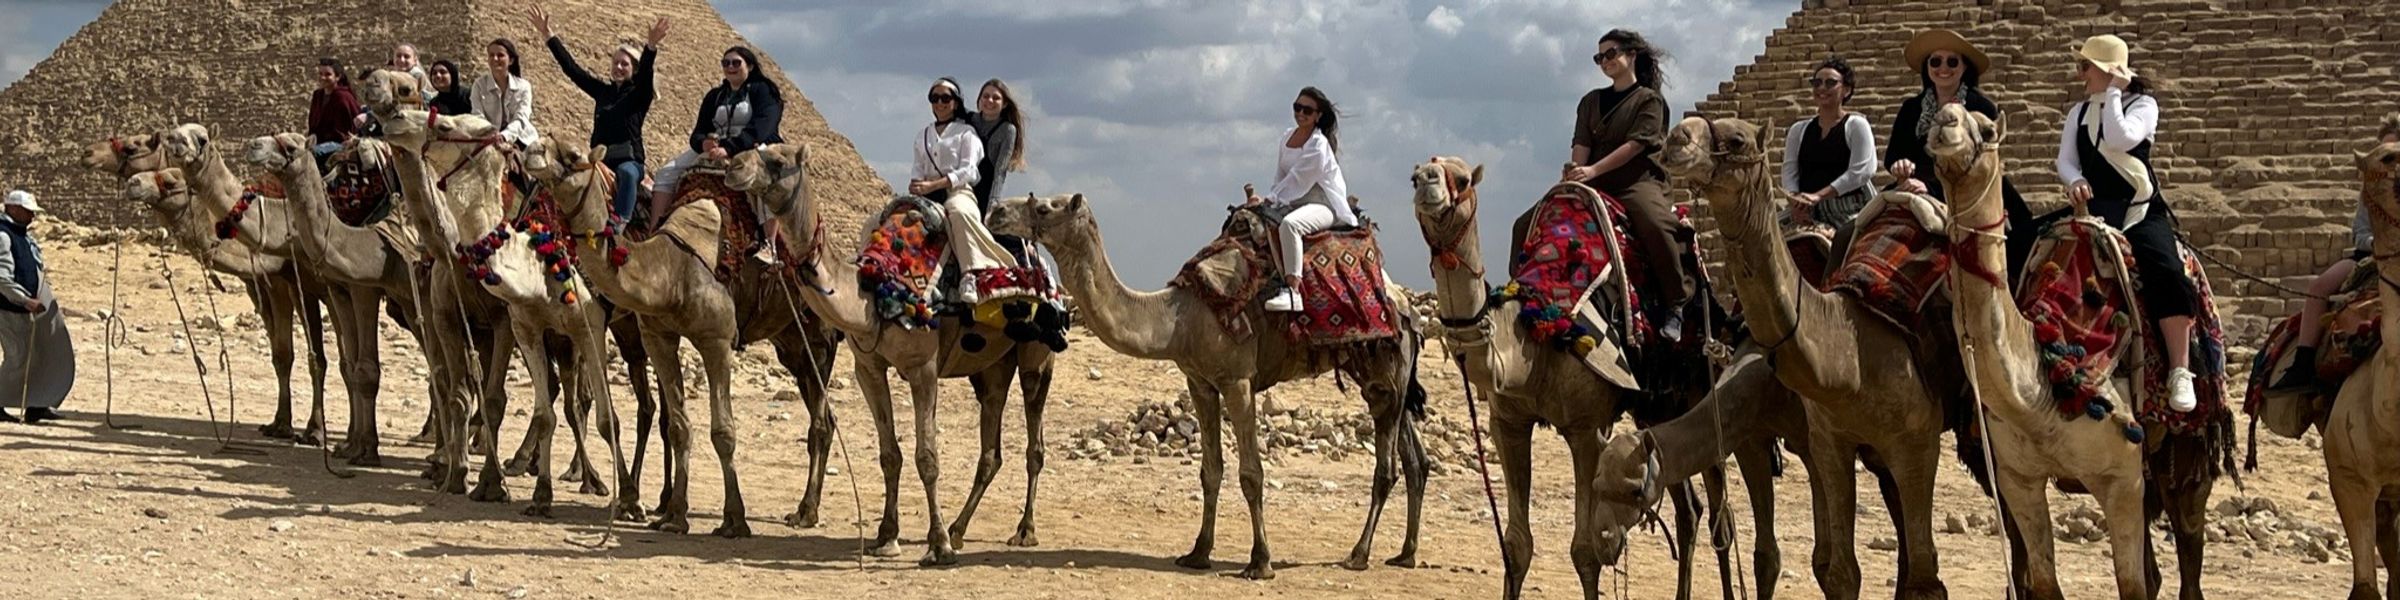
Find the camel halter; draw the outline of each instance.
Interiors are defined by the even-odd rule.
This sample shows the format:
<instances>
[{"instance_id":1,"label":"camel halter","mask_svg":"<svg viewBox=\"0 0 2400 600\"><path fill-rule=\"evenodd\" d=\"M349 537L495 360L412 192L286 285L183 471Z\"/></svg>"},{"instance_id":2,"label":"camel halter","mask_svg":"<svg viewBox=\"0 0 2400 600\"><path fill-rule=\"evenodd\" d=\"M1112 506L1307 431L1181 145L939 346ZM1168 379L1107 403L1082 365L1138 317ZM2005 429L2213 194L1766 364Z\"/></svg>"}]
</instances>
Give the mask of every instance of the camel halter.
<instances>
[{"instance_id":1,"label":"camel halter","mask_svg":"<svg viewBox=\"0 0 2400 600\"><path fill-rule=\"evenodd\" d=\"M2005 275L1985 267L1974 243L1957 246L1959 258L1955 263L1959 269L1995 287L2005 286ZM2007 219L2005 215L1989 224L1971 225L1952 219L1952 236L1962 233L1971 236L2000 239L2005 248ZM1976 149L1968 156L1966 172L1972 173L1986 153L1996 153L1998 143L1984 139L1980 128L1966 127L1969 141ZM1995 173L1983 194L1953 195L1953 213L1977 208L1980 202L1998 196L1999 176ZM2078 216L2089 216L2088 206L2078 204L2073 209ZM1937 158L1936 170L1940 169Z\"/></svg>"},{"instance_id":2,"label":"camel halter","mask_svg":"<svg viewBox=\"0 0 2400 600\"><path fill-rule=\"evenodd\" d=\"M435 187L439 190L448 191L447 184L451 178L464 170L479 155L505 140L498 132L489 135L478 137L444 135L440 136L428 135L427 139L420 145L419 156L427 156L432 146L437 143L464 144L471 144L475 146L468 154L447 170L437 179ZM430 135L434 131L440 112L438 108L428 105L424 127Z\"/></svg>"},{"instance_id":3,"label":"camel halter","mask_svg":"<svg viewBox=\"0 0 2400 600\"><path fill-rule=\"evenodd\" d=\"M1736 152L1726 147L1715 132L1716 120L1701 116L1707 145L1706 152L1711 158L1708 182L1722 181L1722 174L1728 164L1749 168L1764 164L1763 154L1755 152L1745 154ZM1770 344L1761 344L1762 351L1772 368L1781 348L1796 338L1805 314L1801 300L1807 282L1804 278L1796 277L1790 305L1786 310L1792 316L1790 324L1777 340ZM1722 353L1728 361L1733 354L1728 347Z\"/></svg>"},{"instance_id":4,"label":"camel halter","mask_svg":"<svg viewBox=\"0 0 2400 600\"><path fill-rule=\"evenodd\" d=\"M1441 175L1441 184L1449 197L1449 202L1437 218L1444 223L1453 222L1463 211L1465 219L1472 220L1478 212L1478 195L1473 183L1454 177L1446 164L1436 169ZM1470 227L1460 226L1454 230L1438 237L1430 230L1423 231L1425 240L1434 252L1433 263L1441 268L1455 270L1463 267L1464 259L1459 252L1459 247ZM1480 265L1474 269L1474 274L1480 277L1486 273Z\"/></svg>"},{"instance_id":5,"label":"camel halter","mask_svg":"<svg viewBox=\"0 0 2400 600\"><path fill-rule=\"evenodd\" d=\"M131 166L136 159L155 157L159 151L155 145L143 148L137 153L133 149L137 147L128 145L121 136L108 138L112 153L120 158L115 174L120 177L129 177L140 173Z\"/></svg>"}]
</instances>

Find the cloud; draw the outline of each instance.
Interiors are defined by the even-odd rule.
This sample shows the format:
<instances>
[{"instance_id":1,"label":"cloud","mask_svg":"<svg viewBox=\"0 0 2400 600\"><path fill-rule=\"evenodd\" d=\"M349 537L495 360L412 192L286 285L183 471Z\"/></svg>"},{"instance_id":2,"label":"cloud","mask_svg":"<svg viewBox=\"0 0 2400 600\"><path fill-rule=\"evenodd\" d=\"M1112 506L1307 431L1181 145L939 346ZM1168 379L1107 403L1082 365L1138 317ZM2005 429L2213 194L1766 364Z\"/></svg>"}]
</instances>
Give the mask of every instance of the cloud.
<instances>
[{"instance_id":1,"label":"cloud","mask_svg":"<svg viewBox=\"0 0 2400 600\"><path fill-rule=\"evenodd\" d=\"M1428 28L1445 36L1455 36L1464 25L1464 20L1447 6L1437 6L1424 18L1424 23Z\"/></svg>"}]
</instances>

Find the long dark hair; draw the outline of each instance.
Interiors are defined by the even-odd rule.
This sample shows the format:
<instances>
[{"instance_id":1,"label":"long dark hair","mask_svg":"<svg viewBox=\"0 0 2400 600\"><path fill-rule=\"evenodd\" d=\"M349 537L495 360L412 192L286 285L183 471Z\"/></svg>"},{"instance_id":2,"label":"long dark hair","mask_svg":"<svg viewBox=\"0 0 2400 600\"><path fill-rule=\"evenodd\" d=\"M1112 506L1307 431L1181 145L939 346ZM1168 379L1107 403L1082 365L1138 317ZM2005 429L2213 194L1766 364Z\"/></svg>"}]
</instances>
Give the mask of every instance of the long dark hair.
<instances>
[{"instance_id":1,"label":"long dark hair","mask_svg":"<svg viewBox=\"0 0 2400 600\"><path fill-rule=\"evenodd\" d=\"M522 61L516 44L508 38L496 38L488 45L496 45L502 47L509 58L510 64L508 68L509 74L513 77L521 77Z\"/></svg>"},{"instance_id":2,"label":"long dark hair","mask_svg":"<svg viewBox=\"0 0 2400 600\"><path fill-rule=\"evenodd\" d=\"M346 72L343 64L339 59L332 57L320 57L317 62L318 67L330 68L337 78L336 88L346 88L351 86L351 76Z\"/></svg>"},{"instance_id":3,"label":"long dark hair","mask_svg":"<svg viewBox=\"0 0 2400 600\"><path fill-rule=\"evenodd\" d=\"M992 78L983 84L982 88L993 88L998 90L1002 98L1002 107L998 114L989 116L997 121L1011 125L1014 130L1014 135L1012 155L1006 159L1006 169L1010 171L1024 171L1026 164L1024 157L1026 150L1025 136L1026 132L1025 118L1009 87L1000 78Z\"/></svg>"},{"instance_id":4,"label":"long dark hair","mask_svg":"<svg viewBox=\"0 0 2400 600\"><path fill-rule=\"evenodd\" d=\"M1816 71L1833 70L1842 78L1842 86L1846 88L1842 98L1844 103L1848 102L1854 95L1858 86L1852 66L1837 55L1829 57L1812 68L1810 75L1814 77Z\"/></svg>"},{"instance_id":5,"label":"long dark hair","mask_svg":"<svg viewBox=\"0 0 2400 600\"><path fill-rule=\"evenodd\" d=\"M1638 86L1650 88L1654 92L1662 91L1666 81L1663 65L1670 57L1666 52L1653 46L1638 32L1625 29L1613 29L1600 38L1599 42L1615 42L1621 50L1634 53L1635 61L1634 67Z\"/></svg>"},{"instance_id":6,"label":"long dark hair","mask_svg":"<svg viewBox=\"0 0 2400 600\"><path fill-rule=\"evenodd\" d=\"M459 69L456 64L449 60L445 59L430 63L430 69L437 69L445 71L449 74L451 90L432 90L441 93L453 93L460 85ZM430 75L427 82L430 86Z\"/></svg>"},{"instance_id":7,"label":"long dark hair","mask_svg":"<svg viewBox=\"0 0 2400 600\"><path fill-rule=\"evenodd\" d=\"M764 67L760 62L755 52L744 46L734 46L727 49L725 53L739 55L749 67L751 79L757 79L763 76Z\"/></svg>"},{"instance_id":8,"label":"long dark hair","mask_svg":"<svg viewBox=\"0 0 2400 600\"><path fill-rule=\"evenodd\" d=\"M1340 151L1340 143L1338 135L1338 112L1333 102L1318 88L1311 86L1302 88L1298 95L1313 100L1319 106L1317 128L1327 139L1330 149L1337 155Z\"/></svg>"},{"instance_id":9,"label":"long dark hair","mask_svg":"<svg viewBox=\"0 0 2400 600\"><path fill-rule=\"evenodd\" d=\"M2124 90L2129 95L2149 95L2155 97L2155 91L2161 87L2157 82L2146 76L2138 75L2130 80Z\"/></svg>"}]
</instances>

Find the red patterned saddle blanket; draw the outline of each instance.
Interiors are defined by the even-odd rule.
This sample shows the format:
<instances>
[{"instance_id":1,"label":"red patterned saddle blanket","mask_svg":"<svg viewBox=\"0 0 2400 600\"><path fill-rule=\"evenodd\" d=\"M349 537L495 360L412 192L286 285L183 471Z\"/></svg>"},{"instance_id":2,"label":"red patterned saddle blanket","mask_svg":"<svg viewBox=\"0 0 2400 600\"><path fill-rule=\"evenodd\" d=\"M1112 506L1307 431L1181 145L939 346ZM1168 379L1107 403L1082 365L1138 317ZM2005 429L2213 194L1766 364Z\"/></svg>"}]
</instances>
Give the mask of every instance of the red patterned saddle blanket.
<instances>
[{"instance_id":1,"label":"red patterned saddle blanket","mask_svg":"<svg viewBox=\"0 0 2400 600\"><path fill-rule=\"evenodd\" d=\"M329 156L325 165L327 200L337 218L351 227L368 227L390 216L401 189L397 171L392 168L393 160L390 147L371 139L362 138Z\"/></svg>"},{"instance_id":2,"label":"red patterned saddle blanket","mask_svg":"<svg viewBox=\"0 0 2400 600\"><path fill-rule=\"evenodd\" d=\"M687 171L677 189L675 198L664 215L653 215L650 231L627 232L636 241L669 229L670 219L684 206L705 201L714 205L719 215L716 231L674 232L679 242L687 245L687 249L703 254L708 241L715 241L714 274L719 282L729 281L739 272L743 261L757 250L765 237L754 207L745 192L733 188L726 183L722 172L709 169L696 168Z\"/></svg>"},{"instance_id":3,"label":"red patterned saddle blanket","mask_svg":"<svg viewBox=\"0 0 2400 600\"><path fill-rule=\"evenodd\" d=\"M1625 223L1626 210L1619 200L1580 184L1562 182L1533 205L1521 248L1515 248L1517 266L1509 284L1492 293L1491 304L1520 301L1518 318L1531 329L1537 341L1581 356L1606 343L1621 348L1640 348L1663 342L1666 338L1652 328L1639 293L1648 286L1648 277ZM1676 206L1676 217L1689 228L1689 208ZM1696 241L1689 250L1695 258L1701 256ZM1701 336L1685 336L1688 343L1696 343ZM1704 271L1694 270L1694 276L1705 278Z\"/></svg>"},{"instance_id":4,"label":"red patterned saddle blanket","mask_svg":"<svg viewBox=\"0 0 2400 600\"><path fill-rule=\"evenodd\" d=\"M2222 333L2209 285L2195 255L2184 248L2182 264L2197 293L2188 369L2194 374L2198 409L2178 413L2166 405L2168 367L2163 338L2141 311L2130 246L2121 233L2096 218L2080 217L2063 220L2052 226L2038 243L2016 290L2018 308L2033 325L2036 347L2056 406L2063 418L2104 418L2113 408L2102 394L2114 376L2131 376L2137 398L2132 411L2143 425L2164 427L2169 433L2197 433L2225 414L2225 353ZM2139 432L2129 431L2128 438L2140 438Z\"/></svg>"},{"instance_id":5,"label":"red patterned saddle blanket","mask_svg":"<svg viewBox=\"0 0 2400 600\"><path fill-rule=\"evenodd\" d=\"M1302 312L1272 318L1287 340L1310 345L1340 345L1397 337L1399 325L1392 299L1387 296L1380 248L1375 235L1376 226L1362 217L1360 227L1318 232L1305 237L1301 282ZM1255 334L1254 315L1265 314L1261 301L1277 273L1272 237L1275 225L1268 214L1256 208L1235 208L1216 239L1185 264L1169 285L1196 292L1209 304L1226 333L1244 340Z\"/></svg>"},{"instance_id":6,"label":"red patterned saddle blanket","mask_svg":"<svg viewBox=\"0 0 2400 600\"><path fill-rule=\"evenodd\" d=\"M2271 331L2264 348L2254 358L2245 391L2244 410L2277 434L2298 438L2330 408L2335 391L2380 349L2382 309L2376 264L2364 259L2341 291L2351 296L2335 310L2325 315L2313 365L2295 365L2301 315L2296 314L2279 322ZM2317 387L2285 393L2270 392L2268 388L2289 369L2314 368Z\"/></svg>"},{"instance_id":7,"label":"red patterned saddle blanket","mask_svg":"<svg viewBox=\"0 0 2400 600\"><path fill-rule=\"evenodd\" d=\"M1906 331L1922 331L1921 319L1928 304L1947 294L1946 280L1952 265L1945 215L1931 201L1911 195L1885 194L1873 201L1862 214L1868 217L1857 226L1845 259L1829 279L1827 288L1853 297L1873 313Z\"/></svg>"}]
</instances>

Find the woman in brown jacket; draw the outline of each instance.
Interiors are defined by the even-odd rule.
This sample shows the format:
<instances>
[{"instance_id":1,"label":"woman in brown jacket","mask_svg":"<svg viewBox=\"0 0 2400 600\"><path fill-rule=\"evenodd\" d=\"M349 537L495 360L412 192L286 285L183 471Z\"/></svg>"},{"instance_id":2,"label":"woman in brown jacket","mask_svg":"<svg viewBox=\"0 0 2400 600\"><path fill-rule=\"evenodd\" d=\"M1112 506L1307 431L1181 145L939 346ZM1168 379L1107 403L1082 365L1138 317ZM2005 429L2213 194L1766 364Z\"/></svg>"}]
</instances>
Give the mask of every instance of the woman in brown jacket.
<instances>
[{"instance_id":1,"label":"woman in brown jacket","mask_svg":"<svg viewBox=\"0 0 2400 600\"><path fill-rule=\"evenodd\" d=\"M1662 332L1677 338L1681 330L1680 309L1694 293L1694 280L1685 273L1687 247L1676 240L1677 229L1682 226L1673 210L1665 170L1654 161L1669 128L1667 103L1662 95L1664 52L1653 47L1637 31L1611 30L1598 41L1594 60L1613 85L1588 92L1578 104L1574 126L1572 162L1562 173L1562 181L1580 182L1621 202L1627 211L1626 225L1650 283L1640 294ZM1513 229L1511 271L1518 265L1514 255L1521 250L1531 210L1518 219Z\"/></svg>"}]
</instances>

